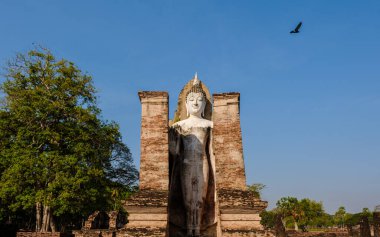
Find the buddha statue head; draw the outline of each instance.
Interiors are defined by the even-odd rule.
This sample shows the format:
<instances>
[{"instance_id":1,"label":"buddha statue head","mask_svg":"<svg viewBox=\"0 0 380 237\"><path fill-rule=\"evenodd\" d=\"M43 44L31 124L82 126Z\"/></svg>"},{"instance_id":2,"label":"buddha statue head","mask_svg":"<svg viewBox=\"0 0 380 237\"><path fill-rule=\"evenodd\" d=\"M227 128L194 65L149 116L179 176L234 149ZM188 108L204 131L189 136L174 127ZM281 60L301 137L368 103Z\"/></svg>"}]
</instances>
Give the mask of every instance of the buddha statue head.
<instances>
[{"instance_id":1,"label":"buddha statue head","mask_svg":"<svg viewBox=\"0 0 380 237\"><path fill-rule=\"evenodd\" d=\"M193 85L187 93L186 96L186 104L187 116L194 116L200 118L204 117L204 113L207 101L206 100L206 94L203 90L197 77L197 74L195 74Z\"/></svg>"},{"instance_id":2,"label":"buddha statue head","mask_svg":"<svg viewBox=\"0 0 380 237\"><path fill-rule=\"evenodd\" d=\"M177 122L182 121L189 118L190 112L188 108L192 109L187 105L190 103L190 99L189 94L192 92L198 92L203 94L203 102L205 103L204 108L204 110L201 106L201 112L198 118L204 119L211 121L212 113L211 95L208 89L203 82L199 80L196 73L193 78L185 84L180 93L178 97L177 107L172 120L168 123L171 125ZM192 118L197 118L193 114Z\"/></svg>"}]
</instances>

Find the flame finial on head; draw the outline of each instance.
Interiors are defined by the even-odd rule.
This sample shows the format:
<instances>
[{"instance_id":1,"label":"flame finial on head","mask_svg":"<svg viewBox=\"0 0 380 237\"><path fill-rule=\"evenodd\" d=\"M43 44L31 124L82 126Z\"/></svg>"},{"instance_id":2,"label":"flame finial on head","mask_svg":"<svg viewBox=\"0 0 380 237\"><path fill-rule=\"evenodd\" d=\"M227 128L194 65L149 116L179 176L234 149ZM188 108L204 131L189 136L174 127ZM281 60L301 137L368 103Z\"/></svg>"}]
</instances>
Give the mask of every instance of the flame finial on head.
<instances>
[{"instance_id":1,"label":"flame finial on head","mask_svg":"<svg viewBox=\"0 0 380 237\"><path fill-rule=\"evenodd\" d=\"M199 85L200 83L199 79L198 78L197 72L196 72L193 79L194 79L193 84L194 85Z\"/></svg>"}]
</instances>

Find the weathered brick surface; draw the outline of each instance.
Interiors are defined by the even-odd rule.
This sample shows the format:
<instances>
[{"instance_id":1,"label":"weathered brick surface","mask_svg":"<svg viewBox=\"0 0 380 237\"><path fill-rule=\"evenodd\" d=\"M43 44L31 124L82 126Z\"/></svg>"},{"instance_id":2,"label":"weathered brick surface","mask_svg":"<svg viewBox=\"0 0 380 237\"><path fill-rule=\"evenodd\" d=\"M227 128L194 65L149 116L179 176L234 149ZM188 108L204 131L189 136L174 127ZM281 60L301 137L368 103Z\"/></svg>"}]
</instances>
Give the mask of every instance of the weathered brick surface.
<instances>
[{"instance_id":1,"label":"weathered brick surface","mask_svg":"<svg viewBox=\"0 0 380 237\"><path fill-rule=\"evenodd\" d=\"M243 214L244 212L255 213L260 213L267 207L268 203L259 199L254 196L252 192L243 190L231 189L222 189L218 191L219 207L222 213L224 212L228 212L228 210L240 210Z\"/></svg>"},{"instance_id":2,"label":"weathered brick surface","mask_svg":"<svg viewBox=\"0 0 380 237\"><path fill-rule=\"evenodd\" d=\"M263 230L263 226L260 224L261 218L259 214L267 207L268 203L259 199L254 197L253 193L245 190L222 189L218 191L221 227L224 234L226 232L232 234L226 236L260 236L261 230ZM242 232L245 235L241 235ZM258 231L257 233L254 231Z\"/></svg>"},{"instance_id":3,"label":"weathered brick surface","mask_svg":"<svg viewBox=\"0 0 380 237\"><path fill-rule=\"evenodd\" d=\"M223 237L275 237L275 236L274 232L270 231L262 230L240 230L226 229L221 233L223 233Z\"/></svg>"},{"instance_id":4,"label":"weathered brick surface","mask_svg":"<svg viewBox=\"0 0 380 237\"><path fill-rule=\"evenodd\" d=\"M96 211L92 214L91 214L85 222L83 228L83 229L88 230L92 228L93 228L94 221L97 216L98 216L99 212L100 211Z\"/></svg>"},{"instance_id":5,"label":"weathered brick surface","mask_svg":"<svg viewBox=\"0 0 380 237\"><path fill-rule=\"evenodd\" d=\"M168 92L148 91L143 91L138 93L141 102L142 110L141 120L140 157L140 190L148 189L159 190L168 190L169 177L168 170L168 100Z\"/></svg>"},{"instance_id":6,"label":"weathered brick surface","mask_svg":"<svg viewBox=\"0 0 380 237\"><path fill-rule=\"evenodd\" d=\"M216 174L217 188L221 189L225 188L246 190L246 181L243 154L242 139L240 123L240 93L224 93L222 94L214 94L213 97L214 102L212 119L214 124L213 135L213 146L216 162Z\"/></svg>"},{"instance_id":7,"label":"weathered brick surface","mask_svg":"<svg viewBox=\"0 0 380 237\"><path fill-rule=\"evenodd\" d=\"M74 235L69 233L51 232L34 232L20 231L15 235L18 237L73 237Z\"/></svg>"},{"instance_id":8,"label":"weathered brick surface","mask_svg":"<svg viewBox=\"0 0 380 237\"><path fill-rule=\"evenodd\" d=\"M291 231L287 231L288 237L348 237L349 235L347 231L328 232L301 232Z\"/></svg>"},{"instance_id":9,"label":"weathered brick surface","mask_svg":"<svg viewBox=\"0 0 380 237\"><path fill-rule=\"evenodd\" d=\"M150 229L155 231L159 229L165 229L167 224L167 209L168 191L154 190L140 190L125 202L124 206L128 213L128 223L125 227L125 230L127 230L129 235L125 236L139 236L141 230L146 229ZM148 233L154 233L151 231L147 231L149 232L144 232L144 236L149 236Z\"/></svg>"},{"instance_id":10,"label":"weathered brick surface","mask_svg":"<svg viewBox=\"0 0 380 237\"><path fill-rule=\"evenodd\" d=\"M133 207L162 207L166 208L167 207L168 195L168 191L154 190L140 190L140 191L131 196L127 201L126 199L124 206L126 210L130 210Z\"/></svg>"},{"instance_id":11,"label":"weathered brick surface","mask_svg":"<svg viewBox=\"0 0 380 237\"><path fill-rule=\"evenodd\" d=\"M76 237L115 237L117 232L118 231L110 230L81 230L79 231L73 231L73 233L75 236Z\"/></svg>"},{"instance_id":12,"label":"weathered brick surface","mask_svg":"<svg viewBox=\"0 0 380 237\"><path fill-rule=\"evenodd\" d=\"M154 237L164 237L166 233L166 228L148 227L144 228L129 228L122 231L120 231L116 233L116 237L141 237L145 236Z\"/></svg>"}]
</instances>

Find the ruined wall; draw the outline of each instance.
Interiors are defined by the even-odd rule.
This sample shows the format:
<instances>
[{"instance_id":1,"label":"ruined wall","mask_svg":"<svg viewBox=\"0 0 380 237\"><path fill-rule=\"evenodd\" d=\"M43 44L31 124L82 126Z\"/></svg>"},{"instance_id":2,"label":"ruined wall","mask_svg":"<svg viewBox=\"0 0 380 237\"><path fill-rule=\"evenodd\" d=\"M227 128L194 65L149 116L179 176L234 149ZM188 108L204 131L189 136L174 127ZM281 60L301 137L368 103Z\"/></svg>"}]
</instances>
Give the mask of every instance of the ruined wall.
<instances>
[{"instance_id":1,"label":"ruined wall","mask_svg":"<svg viewBox=\"0 0 380 237\"><path fill-rule=\"evenodd\" d=\"M235 189L246 190L246 180L243 156L242 139L240 123L240 93L233 93L213 94L213 110L212 119L214 124L213 135L213 147L216 160L216 165L217 189Z\"/></svg>"},{"instance_id":2,"label":"ruined wall","mask_svg":"<svg viewBox=\"0 0 380 237\"><path fill-rule=\"evenodd\" d=\"M223 232L223 237L275 237L275 236L274 232L270 231L263 230L247 231L241 230L237 231L232 230L228 231Z\"/></svg>"},{"instance_id":3,"label":"ruined wall","mask_svg":"<svg viewBox=\"0 0 380 237\"><path fill-rule=\"evenodd\" d=\"M168 114L169 110L168 105L168 92L152 91L143 91L138 93L142 108L141 122L140 155L140 190L148 189L161 190L168 190L169 177L168 172Z\"/></svg>"},{"instance_id":4,"label":"ruined wall","mask_svg":"<svg viewBox=\"0 0 380 237\"><path fill-rule=\"evenodd\" d=\"M17 232L17 237L73 237L74 235L69 233L51 232L27 232L19 231L21 232ZM2 232L0 232L0 236L2 236Z\"/></svg>"},{"instance_id":5,"label":"ruined wall","mask_svg":"<svg viewBox=\"0 0 380 237\"><path fill-rule=\"evenodd\" d=\"M345 231L340 231L322 232L301 232L291 231L287 231L288 237L349 237L350 235Z\"/></svg>"}]
</instances>

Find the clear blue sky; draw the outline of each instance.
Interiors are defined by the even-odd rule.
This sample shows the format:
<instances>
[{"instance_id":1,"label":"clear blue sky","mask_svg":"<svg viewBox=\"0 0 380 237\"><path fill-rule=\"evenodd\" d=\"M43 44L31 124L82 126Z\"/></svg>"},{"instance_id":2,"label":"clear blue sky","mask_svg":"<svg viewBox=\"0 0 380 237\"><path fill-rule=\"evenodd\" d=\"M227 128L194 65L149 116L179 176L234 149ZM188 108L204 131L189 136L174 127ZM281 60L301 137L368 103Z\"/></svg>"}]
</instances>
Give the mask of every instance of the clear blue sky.
<instances>
[{"instance_id":1,"label":"clear blue sky","mask_svg":"<svg viewBox=\"0 0 380 237\"><path fill-rule=\"evenodd\" d=\"M350 212L359 212L364 207L372 208L380 203L380 1L371 0L365 1L350 0L340 1L323 0L307 1L271 1L171 0L58 1L46 0L34 1L0 0L0 61L2 65L17 52L25 52L33 47L31 43L39 43L51 49L59 58L63 57L76 63L84 71L93 76L104 118L119 123L125 141L132 151L135 162L139 163L140 104L137 94L138 90L164 90L170 93L170 112L172 116L178 94L182 87L197 71L201 80L208 86L212 93L236 91L241 92L241 115L245 163L248 183L263 183L267 185L263 195L272 208L277 200L284 196L308 197L323 202L326 210L332 214L341 204ZM304 24L299 35L290 35L289 32L301 20Z\"/></svg>"}]
</instances>

